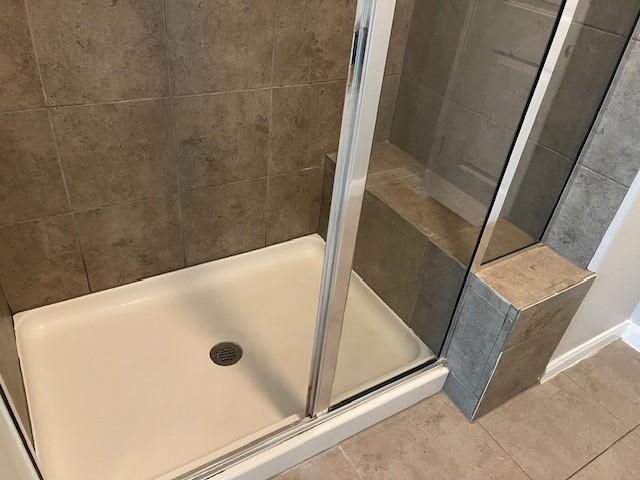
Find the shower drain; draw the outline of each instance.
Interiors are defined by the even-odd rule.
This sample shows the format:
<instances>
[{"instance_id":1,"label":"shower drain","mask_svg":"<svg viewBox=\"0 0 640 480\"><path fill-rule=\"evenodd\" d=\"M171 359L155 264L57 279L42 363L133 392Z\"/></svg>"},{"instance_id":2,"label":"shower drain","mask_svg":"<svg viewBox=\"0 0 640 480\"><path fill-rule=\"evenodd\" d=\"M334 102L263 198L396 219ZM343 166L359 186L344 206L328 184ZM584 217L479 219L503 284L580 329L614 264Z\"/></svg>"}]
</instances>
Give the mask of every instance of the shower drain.
<instances>
[{"instance_id":1,"label":"shower drain","mask_svg":"<svg viewBox=\"0 0 640 480\"><path fill-rule=\"evenodd\" d=\"M241 358L243 354L242 348L237 344L233 342L222 342L215 345L210 352L210 359L216 364L222 366L229 366L238 362Z\"/></svg>"}]
</instances>

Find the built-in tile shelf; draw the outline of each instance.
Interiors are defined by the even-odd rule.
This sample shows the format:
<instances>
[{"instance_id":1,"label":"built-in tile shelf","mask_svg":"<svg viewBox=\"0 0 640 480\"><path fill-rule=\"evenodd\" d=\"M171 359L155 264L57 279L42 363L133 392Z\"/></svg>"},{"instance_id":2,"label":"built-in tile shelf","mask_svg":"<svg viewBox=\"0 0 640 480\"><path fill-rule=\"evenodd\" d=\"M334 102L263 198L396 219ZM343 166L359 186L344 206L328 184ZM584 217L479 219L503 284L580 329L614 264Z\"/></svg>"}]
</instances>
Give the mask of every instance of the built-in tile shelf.
<instances>
[{"instance_id":1,"label":"built-in tile shelf","mask_svg":"<svg viewBox=\"0 0 640 480\"><path fill-rule=\"evenodd\" d=\"M595 274L575 265L544 245L539 244L486 265L469 277L454 319L455 326L446 356L452 373L445 388L450 397L471 420L485 414L527 389L539 383L554 351L595 279Z\"/></svg>"}]
</instances>

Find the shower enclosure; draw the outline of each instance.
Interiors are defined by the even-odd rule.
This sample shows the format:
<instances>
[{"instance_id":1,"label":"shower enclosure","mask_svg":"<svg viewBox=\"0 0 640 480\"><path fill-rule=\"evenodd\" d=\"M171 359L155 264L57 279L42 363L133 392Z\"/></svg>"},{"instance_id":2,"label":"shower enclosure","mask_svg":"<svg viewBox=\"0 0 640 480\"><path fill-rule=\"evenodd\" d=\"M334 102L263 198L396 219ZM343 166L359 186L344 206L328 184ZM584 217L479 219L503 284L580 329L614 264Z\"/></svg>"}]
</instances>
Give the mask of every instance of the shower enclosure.
<instances>
[{"instance_id":1,"label":"shower enclosure","mask_svg":"<svg viewBox=\"0 0 640 480\"><path fill-rule=\"evenodd\" d=\"M5 15L0 20L0 168L0 369L3 399L36 479L201 479L227 474L248 460L349 415L360 430L376 419L358 420L357 408L378 408L383 416L441 389L445 376L446 339L465 280L471 268L539 242L599 108L637 18L637 2L458 0L146 0L142 1L0 0ZM383 394L404 398L385 408Z\"/></svg>"}]
</instances>

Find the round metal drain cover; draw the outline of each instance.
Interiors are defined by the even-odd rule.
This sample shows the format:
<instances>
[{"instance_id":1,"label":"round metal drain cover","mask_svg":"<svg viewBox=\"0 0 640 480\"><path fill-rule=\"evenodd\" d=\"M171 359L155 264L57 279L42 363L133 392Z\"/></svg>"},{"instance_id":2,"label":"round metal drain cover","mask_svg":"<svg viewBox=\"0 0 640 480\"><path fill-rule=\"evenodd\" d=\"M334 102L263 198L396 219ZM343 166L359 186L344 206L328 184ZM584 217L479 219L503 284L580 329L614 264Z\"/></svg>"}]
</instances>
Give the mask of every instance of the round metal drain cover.
<instances>
[{"instance_id":1,"label":"round metal drain cover","mask_svg":"<svg viewBox=\"0 0 640 480\"><path fill-rule=\"evenodd\" d=\"M237 344L233 342L221 342L213 347L210 352L210 359L216 364L222 366L229 366L235 364L242 358L243 352L242 348Z\"/></svg>"}]
</instances>

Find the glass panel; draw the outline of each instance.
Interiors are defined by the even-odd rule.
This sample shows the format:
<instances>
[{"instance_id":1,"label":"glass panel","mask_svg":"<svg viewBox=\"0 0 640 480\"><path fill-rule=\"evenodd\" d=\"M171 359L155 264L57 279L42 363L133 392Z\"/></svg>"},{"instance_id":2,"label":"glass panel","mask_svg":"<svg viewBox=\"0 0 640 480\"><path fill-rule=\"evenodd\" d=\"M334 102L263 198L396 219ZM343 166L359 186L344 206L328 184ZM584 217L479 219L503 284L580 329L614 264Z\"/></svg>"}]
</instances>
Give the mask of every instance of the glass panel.
<instances>
[{"instance_id":1,"label":"glass panel","mask_svg":"<svg viewBox=\"0 0 640 480\"><path fill-rule=\"evenodd\" d=\"M396 12L359 228L333 396L336 402L414 367L436 359L440 351L480 232L559 13L560 2L527 1L523 2L455 0L412 1L398 0ZM329 154L325 169L325 192L329 193L335 166L335 156ZM322 197L325 223L331 197ZM359 382L358 388L346 388L347 380Z\"/></svg>"},{"instance_id":2,"label":"glass panel","mask_svg":"<svg viewBox=\"0 0 640 480\"><path fill-rule=\"evenodd\" d=\"M487 262L531 245L540 241L593 123L635 24L640 4L623 0L602 1L598 0L584 0L579 2L579 6L565 42L562 55L554 72L545 98L509 191L484 259Z\"/></svg>"}]
</instances>

